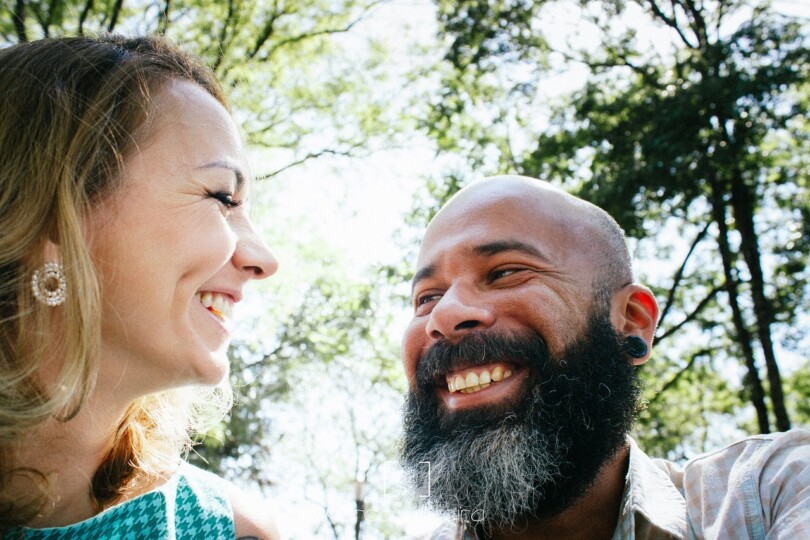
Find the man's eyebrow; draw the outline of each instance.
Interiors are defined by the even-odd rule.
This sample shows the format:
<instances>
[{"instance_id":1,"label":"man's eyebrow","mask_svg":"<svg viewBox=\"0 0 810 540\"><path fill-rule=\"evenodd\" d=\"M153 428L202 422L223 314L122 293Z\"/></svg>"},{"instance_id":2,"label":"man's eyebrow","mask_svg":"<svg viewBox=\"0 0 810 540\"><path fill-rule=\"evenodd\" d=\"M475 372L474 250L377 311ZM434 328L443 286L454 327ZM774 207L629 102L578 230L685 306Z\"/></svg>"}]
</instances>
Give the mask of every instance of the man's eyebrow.
<instances>
[{"instance_id":1,"label":"man's eyebrow","mask_svg":"<svg viewBox=\"0 0 810 540\"><path fill-rule=\"evenodd\" d=\"M236 186L237 190L242 189L245 183L245 176L241 168L229 161L216 161L197 167L197 169L211 169L216 168L225 169L233 172L236 180Z\"/></svg>"},{"instance_id":2,"label":"man's eyebrow","mask_svg":"<svg viewBox=\"0 0 810 540\"><path fill-rule=\"evenodd\" d=\"M548 257L532 245L516 240L505 240L492 242L480 245L473 248L473 252L482 256L492 256L504 252L515 251L524 253L538 258L546 262L550 262Z\"/></svg>"},{"instance_id":3,"label":"man's eyebrow","mask_svg":"<svg viewBox=\"0 0 810 540\"><path fill-rule=\"evenodd\" d=\"M501 253L513 251L521 252L535 257L549 264L550 264L549 258L532 245L516 240L505 240L492 242L476 246L472 250L473 253L479 256L489 257ZM411 292L413 293L417 283L424 279L430 278L435 273L436 267L432 264L417 271L412 280Z\"/></svg>"},{"instance_id":4,"label":"man's eyebrow","mask_svg":"<svg viewBox=\"0 0 810 540\"><path fill-rule=\"evenodd\" d=\"M430 265L417 271L414 276L412 280L412 284L411 291L412 295L417 283L422 280L430 277L434 274L435 270L435 265Z\"/></svg>"}]
</instances>

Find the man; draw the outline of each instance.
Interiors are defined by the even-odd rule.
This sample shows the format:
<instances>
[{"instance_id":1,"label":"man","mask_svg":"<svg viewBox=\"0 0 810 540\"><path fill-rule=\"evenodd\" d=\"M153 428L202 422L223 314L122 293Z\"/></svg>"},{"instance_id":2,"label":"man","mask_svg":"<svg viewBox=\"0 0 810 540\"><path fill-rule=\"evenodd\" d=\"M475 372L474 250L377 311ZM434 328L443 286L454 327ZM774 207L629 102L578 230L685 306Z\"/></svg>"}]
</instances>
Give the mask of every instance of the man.
<instances>
[{"instance_id":1,"label":"man","mask_svg":"<svg viewBox=\"0 0 810 540\"><path fill-rule=\"evenodd\" d=\"M433 506L456 517L457 525L435 533L434 538L506 539L579 538L585 539L781 537L810 538L810 433L798 430L775 436L757 436L680 467L647 457L628 436L637 409L639 392L636 368L648 359L659 311L651 290L633 282L630 259L621 229L604 211L542 182L522 177L496 177L476 183L459 192L435 217L424 236L413 281L414 316L403 338L402 355L410 389L405 409L403 461L416 485Z\"/></svg>"}]
</instances>

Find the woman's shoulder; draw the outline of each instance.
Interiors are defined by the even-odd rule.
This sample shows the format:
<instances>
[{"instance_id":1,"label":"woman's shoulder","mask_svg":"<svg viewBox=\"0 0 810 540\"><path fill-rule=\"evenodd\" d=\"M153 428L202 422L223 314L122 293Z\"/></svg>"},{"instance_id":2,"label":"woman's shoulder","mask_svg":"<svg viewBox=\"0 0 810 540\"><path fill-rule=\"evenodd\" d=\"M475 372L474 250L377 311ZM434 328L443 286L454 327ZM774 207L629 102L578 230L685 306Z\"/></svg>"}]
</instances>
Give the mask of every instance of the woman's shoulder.
<instances>
[{"instance_id":1,"label":"woman's shoulder","mask_svg":"<svg viewBox=\"0 0 810 540\"><path fill-rule=\"evenodd\" d=\"M280 537L269 507L269 503L250 494L229 483L229 489L228 494L234 514L234 523L237 539L248 540L258 539L263 540L278 540Z\"/></svg>"},{"instance_id":2,"label":"woman's shoulder","mask_svg":"<svg viewBox=\"0 0 810 540\"><path fill-rule=\"evenodd\" d=\"M269 504L255 494L250 494L228 481L214 474L184 462L180 472L190 484L197 484L209 494L225 501L232 511L236 539L243 539L276 540L280 537L274 522ZM211 485L216 485L217 489L210 489Z\"/></svg>"}]
</instances>

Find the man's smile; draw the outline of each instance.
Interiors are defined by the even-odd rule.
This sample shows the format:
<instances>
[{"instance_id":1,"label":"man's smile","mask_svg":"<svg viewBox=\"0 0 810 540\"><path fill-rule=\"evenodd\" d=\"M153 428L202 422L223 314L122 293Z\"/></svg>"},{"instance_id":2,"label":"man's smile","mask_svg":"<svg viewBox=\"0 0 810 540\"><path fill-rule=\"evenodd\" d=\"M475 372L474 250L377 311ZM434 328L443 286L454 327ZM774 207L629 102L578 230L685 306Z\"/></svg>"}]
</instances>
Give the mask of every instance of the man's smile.
<instances>
[{"instance_id":1,"label":"man's smile","mask_svg":"<svg viewBox=\"0 0 810 540\"><path fill-rule=\"evenodd\" d=\"M473 393L478 392L513 375L515 367L512 364L500 363L484 366L477 366L465 369L461 369L453 371L445 375L448 391L452 393L458 392L465 393Z\"/></svg>"},{"instance_id":2,"label":"man's smile","mask_svg":"<svg viewBox=\"0 0 810 540\"><path fill-rule=\"evenodd\" d=\"M437 386L437 394L448 410L454 410L485 405L495 405L501 402L513 403L523 391L523 382L530 372L527 367L510 362L495 362L487 364L456 369L446 373Z\"/></svg>"}]
</instances>

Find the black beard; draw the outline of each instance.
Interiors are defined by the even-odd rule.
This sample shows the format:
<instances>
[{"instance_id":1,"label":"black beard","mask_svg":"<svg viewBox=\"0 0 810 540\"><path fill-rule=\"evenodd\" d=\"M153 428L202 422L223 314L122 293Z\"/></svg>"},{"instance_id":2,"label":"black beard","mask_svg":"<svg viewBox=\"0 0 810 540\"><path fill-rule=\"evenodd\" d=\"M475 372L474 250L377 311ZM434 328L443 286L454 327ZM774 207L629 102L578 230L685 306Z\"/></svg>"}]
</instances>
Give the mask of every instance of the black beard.
<instances>
[{"instance_id":1,"label":"black beard","mask_svg":"<svg viewBox=\"0 0 810 540\"><path fill-rule=\"evenodd\" d=\"M550 358L545 342L538 333L508 334L475 332L454 345L438 341L418 363L415 388L407 395L404 411L404 435L402 460L413 484L435 509L468 518L484 533L526 526L528 522L545 519L571 506L592 485L601 467L624 447L635 416L640 388L636 371L622 347L622 340L605 313L591 315L586 332L557 357ZM511 402L449 414L436 393L436 382L463 358L465 365L507 361L524 365L529 373L516 399Z\"/></svg>"}]
</instances>

